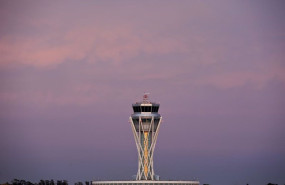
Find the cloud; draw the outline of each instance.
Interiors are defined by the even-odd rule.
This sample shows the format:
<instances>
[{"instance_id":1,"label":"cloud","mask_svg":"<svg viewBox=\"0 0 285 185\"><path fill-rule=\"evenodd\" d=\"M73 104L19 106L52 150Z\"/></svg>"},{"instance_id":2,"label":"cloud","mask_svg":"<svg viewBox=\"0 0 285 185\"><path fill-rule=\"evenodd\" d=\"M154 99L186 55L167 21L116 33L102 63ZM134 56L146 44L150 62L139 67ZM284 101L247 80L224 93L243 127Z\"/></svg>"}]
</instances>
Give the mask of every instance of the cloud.
<instances>
[{"instance_id":1,"label":"cloud","mask_svg":"<svg viewBox=\"0 0 285 185\"><path fill-rule=\"evenodd\" d=\"M256 88L261 89L271 80L273 79L277 79L282 81L285 82L285 68L281 68L277 69L277 68L272 71L263 71L251 72L247 71L229 72L207 76L202 77L201 79L197 80L197 83L200 84L211 85L216 87L225 89L230 88L237 87L241 87L247 84L251 84L252 85Z\"/></svg>"},{"instance_id":2,"label":"cloud","mask_svg":"<svg viewBox=\"0 0 285 185\"><path fill-rule=\"evenodd\" d=\"M146 54L166 54L185 51L185 46L176 39L157 36L150 33L144 34L141 36L130 28L124 28L116 27L111 30L101 28L85 27L87 28L76 29L64 32L55 33L27 37L19 36L8 36L0 39L0 50L2 58L1 62L2 65L14 63L29 65L37 67L44 67L55 66L61 63L71 60L81 61L83 60L95 63L105 61L110 61L116 63L133 58L143 53Z\"/></svg>"},{"instance_id":3,"label":"cloud","mask_svg":"<svg viewBox=\"0 0 285 185\"><path fill-rule=\"evenodd\" d=\"M75 12L79 5L75 3L71 5L53 3L44 5L40 3L34 8L30 7L23 12L19 10L10 21L17 29L11 29L0 37L0 52L1 56L0 67L5 70L10 66L15 66L19 68L32 68L39 71L52 68L56 73L70 73L74 76L78 69L86 78L66 85L67 80L55 79L57 83L71 91L67 92L63 89L48 91L39 88L34 92L25 90L26 86L40 86L41 81L29 84L29 79L25 79L26 83L16 92L3 91L2 98L6 100L20 102L24 99L33 102L82 105L101 100L105 93L111 96L120 90L113 88L116 83L131 84L135 87L137 82L144 83L151 83L157 86L163 85L174 89L178 87L187 91L186 87L191 88L211 85L221 89L236 87L241 87L248 83L260 89L272 79L284 80L285 69L282 65L284 55L281 49L284 44L280 40L278 47L274 39L264 38L263 32L253 23L256 19L256 15L252 16L252 11L246 9L249 19L244 19L244 15L235 10L228 16L218 13L214 4L197 3L184 5L166 3L157 11L157 7L150 7L149 3L137 5L111 4L93 5L89 7L80 4L80 12ZM64 71L64 67L77 66L70 71ZM101 83L87 81L86 79L98 79ZM39 78L40 74L36 73L29 78ZM14 11L6 11L2 14L9 15ZM96 92L96 89L104 89L104 93ZM103 6L109 11L102 11L99 6ZM242 19L243 25L241 30L239 23ZM227 8L219 7L224 11L228 11ZM53 89L53 83L48 84ZM284 36L276 34L278 38ZM13 18L18 20L13 22Z\"/></svg>"}]
</instances>

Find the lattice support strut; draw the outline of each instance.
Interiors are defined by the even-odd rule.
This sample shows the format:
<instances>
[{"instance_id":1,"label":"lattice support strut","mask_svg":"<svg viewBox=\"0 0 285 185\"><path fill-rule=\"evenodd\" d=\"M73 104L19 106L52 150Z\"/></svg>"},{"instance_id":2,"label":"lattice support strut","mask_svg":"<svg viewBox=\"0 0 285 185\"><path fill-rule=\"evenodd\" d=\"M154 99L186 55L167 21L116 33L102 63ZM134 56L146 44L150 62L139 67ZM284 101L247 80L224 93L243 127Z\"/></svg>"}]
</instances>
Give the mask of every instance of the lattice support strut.
<instances>
[{"instance_id":1,"label":"lattice support strut","mask_svg":"<svg viewBox=\"0 0 285 185\"><path fill-rule=\"evenodd\" d=\"M160 118L156 130L155 127L154 120L154 116L151 117L151 121L146 123L142 123L142 118L140 115L138 126L138 130L137 130L133 121L131 117L130 116L130 121L135 140L136 145L138 153L138 172L136 178L136 180L154 180L153 155L153 154L155 147L160 126L162 120L161 116Z\"/></svg>"}]
</instances>

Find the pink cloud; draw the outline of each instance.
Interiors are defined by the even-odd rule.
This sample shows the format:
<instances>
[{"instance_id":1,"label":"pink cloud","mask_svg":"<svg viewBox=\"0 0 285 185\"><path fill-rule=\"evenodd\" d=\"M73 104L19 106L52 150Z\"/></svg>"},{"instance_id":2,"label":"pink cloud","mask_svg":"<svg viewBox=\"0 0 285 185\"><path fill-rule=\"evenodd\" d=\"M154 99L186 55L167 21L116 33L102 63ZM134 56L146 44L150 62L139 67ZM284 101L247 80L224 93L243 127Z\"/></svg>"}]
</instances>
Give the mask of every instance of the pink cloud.
<instances>
[{"instance_id":1,"label":"pink cloud","mask_svg":"<svg viewBox=\"0 0 285 185\"><path fill-rule=\"evenodd\" d=\"M73 60L80 60L85 59L90 62L106 61L119 62L135 57L140 53L153 54L164 54L176 52L185 52L186 50L184 45L175 39L160 37L150 34L138 36L135 31L129 28L114 28L111 30L93 28L89 28L75 29L67 32L63 32L55 34L51 34L35 36L25 38L20 36L12 36L0 39L0 51L2 54L1 64L17 63L39 67L53 66L65 62L70 59Z\"/></svg>"}]
</instances>

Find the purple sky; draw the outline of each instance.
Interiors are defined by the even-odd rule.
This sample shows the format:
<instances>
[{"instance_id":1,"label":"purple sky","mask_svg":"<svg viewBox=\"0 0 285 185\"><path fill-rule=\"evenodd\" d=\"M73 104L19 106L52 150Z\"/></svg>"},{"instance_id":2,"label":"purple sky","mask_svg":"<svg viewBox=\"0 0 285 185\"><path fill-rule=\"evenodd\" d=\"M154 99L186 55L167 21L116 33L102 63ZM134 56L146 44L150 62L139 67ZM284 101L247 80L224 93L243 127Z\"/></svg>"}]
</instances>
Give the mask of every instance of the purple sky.
<instances>
[{"instance_id":1,"label":"purple sky","mask_svg":"<svg viewBox=\"0 0 285 185\"><path fill-rule=\"evenodd\" d=\"M106 1L0 1L0 173L0 182L10 181L14 178L29 180L35 182L41 179L66 179L70 182L90 180L105 180L130 179L137 171L137 153L128 118L132 112L131 106L133 102L141 100L143 92L150 92L151 100L161 103L160 113L164 117L157 143L154 162L155 172L163 179L178 179L187 180L197 178L203 183L214 185L262 185L270 182L285 184L285 21L285 1Z\"/></svg>"}]
</instances>

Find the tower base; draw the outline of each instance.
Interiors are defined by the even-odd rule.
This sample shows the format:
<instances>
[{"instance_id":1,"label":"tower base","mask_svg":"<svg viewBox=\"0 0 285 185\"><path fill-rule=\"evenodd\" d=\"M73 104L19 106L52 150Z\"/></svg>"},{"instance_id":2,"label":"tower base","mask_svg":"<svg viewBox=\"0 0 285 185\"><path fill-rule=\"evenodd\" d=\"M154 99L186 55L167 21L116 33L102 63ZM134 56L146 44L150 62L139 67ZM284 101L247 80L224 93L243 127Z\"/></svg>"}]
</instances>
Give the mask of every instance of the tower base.
<instances>
[{"instance_id":1,"label":"tower base","mask_svg":"<svg viewBox=\"0 0 285 185\"><path fill-rule=\"evenodd\" d=\"M201 183L198 181L161 181L143 180L138 180L134 181L92 181L92 185L198 185Z\"/></svg>"}]
</instances>

